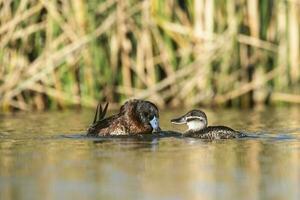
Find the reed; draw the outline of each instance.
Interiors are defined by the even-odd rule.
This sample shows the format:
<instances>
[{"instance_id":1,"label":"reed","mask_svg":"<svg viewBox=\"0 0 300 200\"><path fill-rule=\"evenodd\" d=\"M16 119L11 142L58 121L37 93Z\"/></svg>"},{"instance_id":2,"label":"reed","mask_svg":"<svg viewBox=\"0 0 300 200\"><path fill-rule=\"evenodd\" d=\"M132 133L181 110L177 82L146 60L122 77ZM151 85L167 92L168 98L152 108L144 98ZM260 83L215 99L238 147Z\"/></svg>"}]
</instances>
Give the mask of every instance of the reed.
<instances>
[{"instance_id":1,"label":"reed","mask_svg":"<svg viewBox=\"0 0 300 200\"><path fill-rule=\"evenodd\" d=\"M300 103L300 49L300 15L300 1L290 0L261 1L255 0L224 1L216 0L191 0L187 1L163 0L128 1L114 0L75 1L61 0L0 0L0 106L3 111L16 110L43 110L49 108L62 108L70 106L79 106L94 107L98 101L110 101L114 106L129 98L144 98L156 102L160 107L186 105L251 107L256 105L275 104Z\"/></svg>"}]
</instances>

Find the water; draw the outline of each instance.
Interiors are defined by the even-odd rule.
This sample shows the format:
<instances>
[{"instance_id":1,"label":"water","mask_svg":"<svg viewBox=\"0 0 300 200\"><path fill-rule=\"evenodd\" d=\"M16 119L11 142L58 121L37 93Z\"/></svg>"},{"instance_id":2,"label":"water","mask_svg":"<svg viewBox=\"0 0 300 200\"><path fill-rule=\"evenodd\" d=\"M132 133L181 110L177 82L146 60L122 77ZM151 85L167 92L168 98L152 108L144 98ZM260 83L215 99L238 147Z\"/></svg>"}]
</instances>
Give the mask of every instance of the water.
<instances>
[{"instance_id":1,"label":"water","mask_svg":"<svg viewBox=\"0 0 300 200\"><path fill-rule=\"evenodd\" d=\"M300 108L295 106L290 108L270 109L260 111L230 110L206 110L210 124L221 125L227 125L238 130L242 130L260 137L234 140L221 140L209 142L195 139L166 138L150 140L118 139L90 139L81 135L94 116L92 110L37 113L33 114L25 113L0 115L0 199L70 199L74 200L85 199L166 199L281 199L300 199ZM169 130L185 130L184 126L176 126L169 123L170 118L183 114L186 110L181 111L161 111L161 128Z\"/></svg>"}]
</instances>

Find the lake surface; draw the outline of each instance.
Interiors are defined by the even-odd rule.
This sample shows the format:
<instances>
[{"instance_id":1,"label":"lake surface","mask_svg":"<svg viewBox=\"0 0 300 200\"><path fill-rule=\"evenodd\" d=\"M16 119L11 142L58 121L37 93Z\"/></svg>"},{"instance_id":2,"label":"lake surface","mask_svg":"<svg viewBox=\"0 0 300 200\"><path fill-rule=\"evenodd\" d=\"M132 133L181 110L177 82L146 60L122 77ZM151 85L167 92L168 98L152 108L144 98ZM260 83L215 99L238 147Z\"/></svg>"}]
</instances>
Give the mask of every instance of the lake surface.
<instances>
[{"instance_id":1,"label":"lake surface","mask_svg":"<svg viewBox=\"0 0 300 200\"><path fill-rule=\"evenodd\" d=\"M208 116L209 125L226 125L259 137L231 140L218 140L209 142L196 139L167 138L148 140L120 139L93 139L82 136L87 126L93 120L94 110L68 111L37 113L0 114L0 199L8 200L13 199L70 199L74 200L89 199L150 199L162 199L166 200L193 199L300 199L300 107L276 108L257 111L249 110L205 110ZM169 123L170 118L184 114L187 110L161 111L161 127L165 130L185 130L184 126L176 126Z\"/></svg>"}]
</instances>

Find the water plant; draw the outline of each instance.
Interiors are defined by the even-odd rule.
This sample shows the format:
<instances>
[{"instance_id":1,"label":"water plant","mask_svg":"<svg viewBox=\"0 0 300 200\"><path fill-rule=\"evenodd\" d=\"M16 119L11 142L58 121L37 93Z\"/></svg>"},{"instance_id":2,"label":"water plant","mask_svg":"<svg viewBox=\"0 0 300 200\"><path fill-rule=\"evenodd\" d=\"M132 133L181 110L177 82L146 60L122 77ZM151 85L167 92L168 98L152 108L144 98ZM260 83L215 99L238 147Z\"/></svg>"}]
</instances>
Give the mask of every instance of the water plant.
<instances>
[{"instance_id":1,"label":"water plant","mask_svg":"<svg viewBox=\"0 0 300 200\"><path fill-rule=\"evenodd\" d=\"M61 108L72 105L83 106L95 106L99 100L117 104L128 98L146 98L155 102L161 107L184 105L211 105L248 107L268 103L283 104L280 102L300 103L299 86L300 69L299 62L300 2L293 0L260 1L232 0L190 0L186 1L164 0L127 1L115 0L74 1L64 0L0 0L0 107L4 110L20 109L24 110L54 108Z\"/></svg>"}]
</instances>

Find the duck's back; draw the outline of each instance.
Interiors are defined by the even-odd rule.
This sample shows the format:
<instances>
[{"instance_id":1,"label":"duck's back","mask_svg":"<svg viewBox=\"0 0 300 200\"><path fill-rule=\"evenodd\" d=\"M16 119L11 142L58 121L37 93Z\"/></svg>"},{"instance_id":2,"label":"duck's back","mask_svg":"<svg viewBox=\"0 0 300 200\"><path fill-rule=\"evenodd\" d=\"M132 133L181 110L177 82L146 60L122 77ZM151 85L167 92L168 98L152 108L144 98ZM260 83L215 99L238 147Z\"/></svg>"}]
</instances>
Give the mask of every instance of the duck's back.
<instances>
[{"instance_id":1,"label":"duck's back","mask_svg":"<svg viewBox=\"0 0 300 200\"><path fill-rule=\"evenodd\" d=\"M105 136L113 134L116 135L122 135L126 133L125 127L126 127L121 117L117 115L114 115L109 117L98 121L90 125L87 131L88 132L88 136Z\"/></svg>"},{"instance_id":2,"label":"duck's back","mask_svg":"<svg viewBox=\"0 0 300 200\"><path fill-rule=\"evenodd\" d=\"M234 130L228 127L224 126L209 126L205 128L198 131L191 131L186 133L185 136L187 137L191 137L205 139L225 139L238 138L245 137L245 134L242 133Z\"/></svg>"},{"instance_id":3,"label":"duck's back","mask_svg":"<svg viewBox=\"0 0 300 200\"><path fill-rule=\"evenodd\" d=\"M150 133L151 129L142 125L137 121L133 120L129 120L126 116L118 114L119 115L114 115L96 122L89 127L87 133L88 136L108 136L119 135L117 136L124 135L128 135L139 134Z\"/></svg>"}]
</instances>

